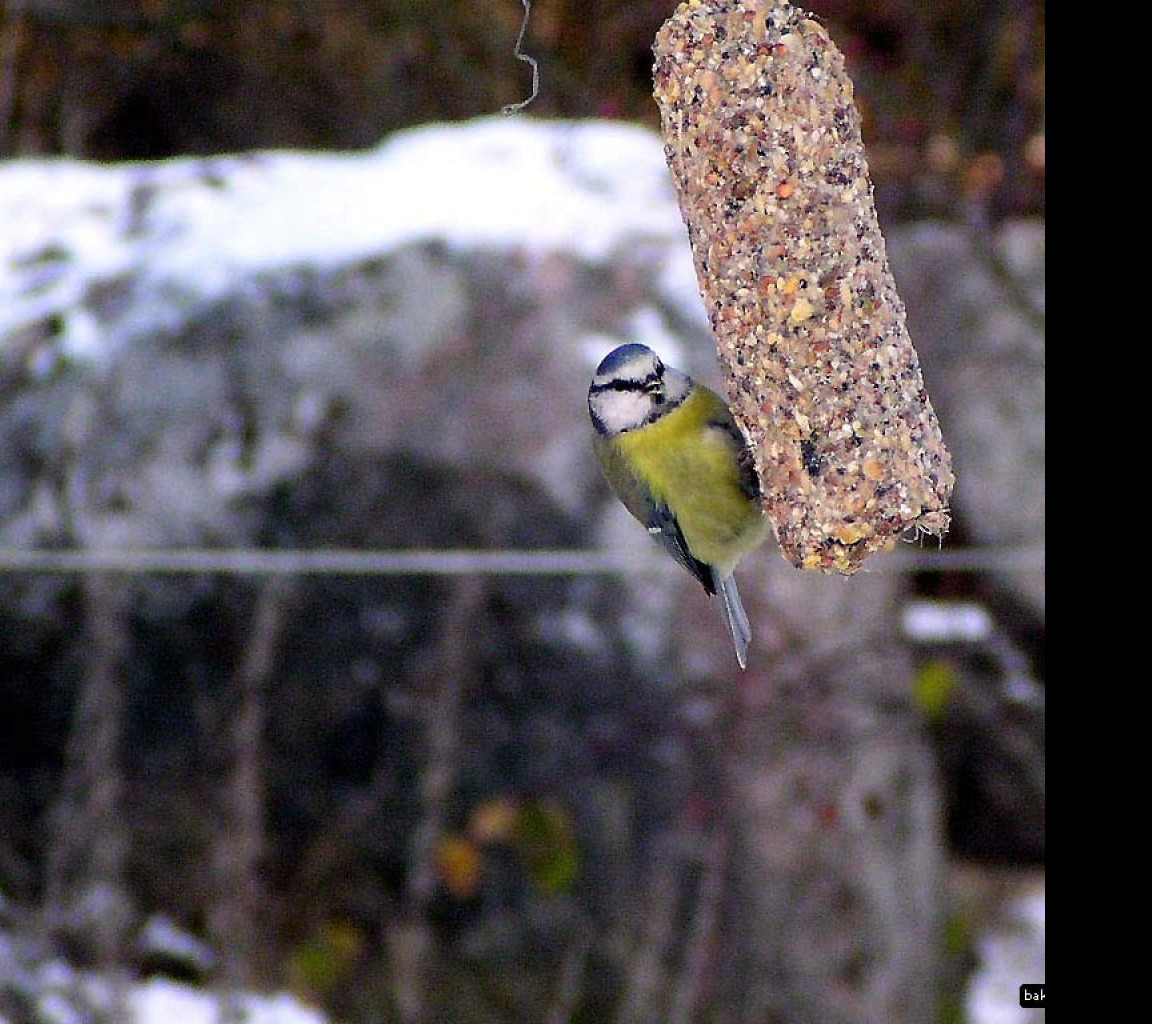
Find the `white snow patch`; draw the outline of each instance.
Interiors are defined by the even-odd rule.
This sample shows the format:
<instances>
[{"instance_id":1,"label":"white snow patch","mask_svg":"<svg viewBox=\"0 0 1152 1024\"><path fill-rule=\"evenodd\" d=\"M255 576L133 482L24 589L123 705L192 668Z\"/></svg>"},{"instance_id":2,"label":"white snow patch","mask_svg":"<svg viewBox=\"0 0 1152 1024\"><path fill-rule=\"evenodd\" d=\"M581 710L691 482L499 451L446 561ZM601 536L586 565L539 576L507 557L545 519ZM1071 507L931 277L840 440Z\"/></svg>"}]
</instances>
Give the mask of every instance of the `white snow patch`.
<instances>
[{"instance_id":1,"label":"white snow patch","mask_svg":"<svg viewBox=\"0 0 1152 1024\"><path fill-rule=\"evenodd\" d=\"M0 337L54 320L53 341L66 356L92 358L109 340L111 322L128 331L144 332L175 319L179 311L219 298L247 276L288 267L337 267L411 243L435 239L454 247L516 247L532 252L564 251L598 262L623 249L653 248L657 274L676 282L667 299L700 310L698 297L678 294L691 274L690 253L659 136L644 127L605 121L556 122L496 117L456 124L433 124L398 134L372 150L342 154L277 151L231 156L110 165L64 160L17 160L0 165ZM133 287L136 297L117 294Z\"/></svg>"},{"instance_id":2,"label":"white snow patch","mask_svg":"<svg viewBox=\"0 0 1152 1024\"><path fill-rule=\"evenodd\" d=\"M205 991L163 979L154 979L134 987L129 996L128 1002L133 1024L215 1024L219 1018L220 999ZM290 996L281 993L268 996L244 995L241 1000L246 1016L246 1024L326 1024L326 1017L319 1012L302 1004Z\"/></svg>"},{"instance_id":3,"label":"white snow patch","mask_svg":"<svg viewBox=\"0 0 1152 1024\"><path fill-rule=\"evenodd\" d=\"M215 953L209 945L179 926L170 918L162 914L155 914L146 921L136 940L137 946L142 953L164 957L185 963L199 970L207 970L214 966L216 959Z\"/></svg>"},{"instance_id":4,"label":"white snow patch","mask_svg":"<svg viewBox=\"0 0 1152 1024\"><path fill-rule=\"evenodd\" d=\"M955 601L915 600L908 603L902 610L901 623L904 634L911 639L920 642L979 642L988 638L992 630L992 620L986 608L973 602Z\"/></svg>"},{"instance_id":5,"label":"white snow patch","mask_svg":"<svg viewBox=\"0 0 1152 1024\"><path fill-rule=\"evenodd\" d=\"M1007 924L978 940L979 965L970 980L966 994L965 1007L969 1024L1041 1024L1045 1012L1020 1006L1020 985L1045 982L1045 892L1042 884L1036 884L1018 896L1010 907Z\"/></svg>"}]
</instances>

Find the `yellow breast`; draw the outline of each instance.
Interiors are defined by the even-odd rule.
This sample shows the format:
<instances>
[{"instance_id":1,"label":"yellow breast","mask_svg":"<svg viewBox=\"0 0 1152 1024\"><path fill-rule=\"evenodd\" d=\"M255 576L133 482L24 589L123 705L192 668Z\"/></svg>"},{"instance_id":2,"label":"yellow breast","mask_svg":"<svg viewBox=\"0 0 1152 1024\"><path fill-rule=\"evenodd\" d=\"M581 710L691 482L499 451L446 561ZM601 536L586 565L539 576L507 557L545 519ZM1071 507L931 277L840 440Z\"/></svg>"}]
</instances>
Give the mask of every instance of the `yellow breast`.
<instances>
[{"instance_id":1,"label":"yellow breast","mask_svg":"<svg viewBox=\"0 0 1152 1024\"><path fill-rule=\"evenodd\" d=\"M682 404L650 425L618 437L620 456L631 472L645 482L655 499L667 505L676 518L691 553L700 560L728 573L739 559L761 543L768 527L758 502L749 498L741 486L738 443L726 430L709 424L727 419L727 409L716 394L698 385Z\"/></svg>"}]
</instances>

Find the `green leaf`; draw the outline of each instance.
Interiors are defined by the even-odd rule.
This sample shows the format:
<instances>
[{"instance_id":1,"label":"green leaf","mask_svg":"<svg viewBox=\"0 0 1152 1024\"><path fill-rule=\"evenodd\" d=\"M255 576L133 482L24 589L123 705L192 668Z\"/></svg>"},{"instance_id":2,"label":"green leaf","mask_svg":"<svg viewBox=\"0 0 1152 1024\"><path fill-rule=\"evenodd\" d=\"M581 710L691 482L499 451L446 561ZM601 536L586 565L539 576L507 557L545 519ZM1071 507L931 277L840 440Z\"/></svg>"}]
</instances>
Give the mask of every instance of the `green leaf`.
<instances>
[{"instance_id":1,"label":"green leaf","mask_svg":"<svg viewBox=\"0 0 1152 1024\"><path fill-rule=\"evenodd\" d=\"M571 817L565 809L552 801L534 800L525 804L519 818L516 833L516 845L525 863L528 872L534 883L545 892L565 891L571 887L579 873L579 852Z\"/></svg>"},{"instance_id":2,"label":"green leaf","mask_svg":"<svg viewBox=\"0 0 1152 1024\"><path fill-rule=\"evenodd\" d=\"M957 682L956 670L950 662L942 659L936 659L924 663L917 671L913 683L913 699L915 704L930 722L937 722L943 717L954 694Z\"/></svg>"}]
</instances>

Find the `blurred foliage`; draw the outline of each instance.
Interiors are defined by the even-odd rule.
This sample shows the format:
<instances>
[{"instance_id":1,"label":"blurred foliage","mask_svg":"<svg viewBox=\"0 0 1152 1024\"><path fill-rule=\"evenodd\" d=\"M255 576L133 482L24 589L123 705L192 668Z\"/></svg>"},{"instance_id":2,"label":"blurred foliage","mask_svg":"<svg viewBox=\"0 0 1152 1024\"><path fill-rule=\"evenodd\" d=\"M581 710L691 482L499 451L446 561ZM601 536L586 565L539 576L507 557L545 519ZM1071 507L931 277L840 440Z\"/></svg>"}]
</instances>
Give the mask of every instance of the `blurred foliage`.
<instances>
[{"instance_id":1,"label":"blurred foliage","mask_svg":"<svg viewBox=\"0 0 1152 1024\"><path fill-rule=\"evenodd\" d=\"M505 849L513 852L531 884L543 895L570 889L579 873L579 852L571 814L556 801L543 799L516 800L509 798L496 798L482 802L471 812L467 836L453 831L442 836L437 846L437 862L439 878L446 891L455 900L466 901L475 897L483 879L486 858Z\"/></svg>"},{"instance_id":2,"label":"blurred foliage","mask_svg":"<svg viewBox=\"0 0 1152 1024\"><path fill-rule=\"evenodd\" d=\"M976 956L977 924L966 910L953 908L944 917L940 949L942 980L938 1012L938 1024L968 1024L964 998L964 985L973 968Z\"/></svg>"},{"instance_id":3,"label":"blurred foliage","mask_svg":"<svg viewBox=\"0 0 1152 1024\"><path fill-rule=\"evenodd\" d=\"M579 856L571 815L556 802L545 800L533 800L526 803L520 814L515 834L517 848L534 883L544 892L555 892L568 889L578 876Z\"/></svg>"},{"instance_id":4,"label":"blurred foliage","mask_svg":"<svg viewBox=\"0 0 1152 1024\"><path fill-rule=\"evenodd\" d=\"M939 658L925 662L917 668L913 682L913 699L916 706L930 723L939 721L946 711L955 691L957 680L956 669L948 662Z\"/></svg>"},{"instance_id":5,"label":"blurred foliage","mask_svg":"<svg viewBox=\"0 0 1152 1024\"><path fill-rule=\"evenodd\" d=\"M329 998L346 983L355 964L364 955L365 935L360 927L348 921L328 921L320 924L314 932L290 949L284 967L288 987L294 994L312 1004L318 1004Z\"/></svg>"},{"instance_id":6,"label":"blurred foliage","mask_svg":"<svg viewBox=\"0 0 1152 1024\"><path fill-rule=\"evenodd\" d=\"M356 148L415 124L493 114L530 94L531 70L512 55L524 8L515 0L418 2L414 0L328 0L322 4L293 0L6 0L0 4L0 155L65 154L102 159L148 158L276 147ZM926 213L999 215L1042 212L1044 180L1044 5L1038 0L961 0L943 5L899 0L809 0L844 53L854 77L882 213ZM651 89L651 44L657 28L675 7L674 0L535 0L523 49L540 62L541 92L527 111L537 117L614 117L658 125Z\"/></svg>"},{"instance_id":7,"label":"blurred foliage","mask_svg":"<svg viewBox=\"0 0 1152 1024\"><path fill-rule=\"evenodd\" d=\"M470 899L477 890L482 874L482 852L476 844L466 837L456 834L442 836L437 846L436 855L439 876L446 889L455 899L462 900Z\"/></svg>"}]
</instances>

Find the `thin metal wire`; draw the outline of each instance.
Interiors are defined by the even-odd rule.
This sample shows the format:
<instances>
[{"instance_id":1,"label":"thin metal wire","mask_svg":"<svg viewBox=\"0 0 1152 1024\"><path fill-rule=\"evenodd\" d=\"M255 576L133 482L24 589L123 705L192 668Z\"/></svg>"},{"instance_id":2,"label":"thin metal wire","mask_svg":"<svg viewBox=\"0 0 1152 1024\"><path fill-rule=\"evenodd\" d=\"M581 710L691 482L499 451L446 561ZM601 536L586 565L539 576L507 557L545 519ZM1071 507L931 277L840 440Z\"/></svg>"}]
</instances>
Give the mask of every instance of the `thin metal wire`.
<instances>
[{"instance_id":1,"label":"thin metal wire","mask_svg":"<svg viewBox=\"0 0 1152 1024\"><path fill-rule=\"evenodd\" d=\"M523 19L513 51L513 55L519 60L529 64L532 69L532 87L530 95L525 99L521 101L504 105L501 109L501 113L506 116L516 113L522 110L535 100L539 91L539 67L536 59L522 52L521 48L527 29L531 12L530 0L522 0L524 11Z\"/></svg>"},{"instance_id":2,"label":"thin metal wire","mask_svg":"<svg viewBox=\"0 0 1152 1024\"><path fill-rule=\"evenodd\" d=\"M250 576L295 575L540 575L544 576L607 575L679 571L674 563L658 556L597 550L440 550L372 551L341 549L284 550L250 549L25 549L0 547L0 573L70 573L115 572L133 574L208 574ZM1039 547L989 548L934 550L908 547L877 556L865 571L917 573L1002 573L1043 572L1045 551Z\"/></svg>"}]
</instances>

